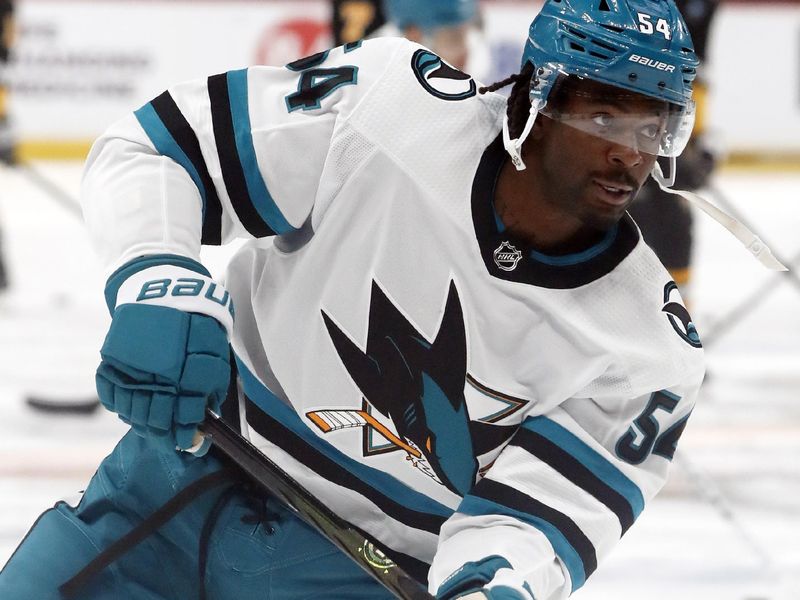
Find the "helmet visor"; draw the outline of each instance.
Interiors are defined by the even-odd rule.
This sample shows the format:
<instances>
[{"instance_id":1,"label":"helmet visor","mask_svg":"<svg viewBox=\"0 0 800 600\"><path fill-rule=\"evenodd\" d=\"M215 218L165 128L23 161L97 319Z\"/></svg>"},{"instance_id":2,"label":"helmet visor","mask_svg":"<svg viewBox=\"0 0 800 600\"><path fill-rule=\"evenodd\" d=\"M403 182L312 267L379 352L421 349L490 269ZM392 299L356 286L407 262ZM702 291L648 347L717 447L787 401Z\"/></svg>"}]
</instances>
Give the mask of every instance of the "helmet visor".
<instances>
[{"instance_id":1,"label":"helmet visor","mask_svg":"<svg viewBox=\"0 0 800 600\"><path fill-rule=\"evenodd\" d=\"M587 112L563 112L549 107L546 102L539 112L542 115L585 133L647 154L668 157L678 157L686 146L691 135L695 117L695 104L691 102L685 107L664 103L663 108L636 112L623 111L612 109L604 110L599 106Z\"/></svg>"}]
</instances>

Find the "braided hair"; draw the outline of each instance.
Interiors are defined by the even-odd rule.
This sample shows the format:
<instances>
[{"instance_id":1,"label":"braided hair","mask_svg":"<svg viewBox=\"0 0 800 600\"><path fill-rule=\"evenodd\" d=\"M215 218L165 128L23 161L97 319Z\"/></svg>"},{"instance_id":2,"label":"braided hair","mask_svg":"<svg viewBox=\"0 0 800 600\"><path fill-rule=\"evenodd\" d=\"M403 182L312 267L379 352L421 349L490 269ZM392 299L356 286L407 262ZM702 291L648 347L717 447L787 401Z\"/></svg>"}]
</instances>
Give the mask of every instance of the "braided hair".
<instances>
[{"instance_id":1,"label":"braided hair","mask_svg":"<svg viewBox=\"0 0 800 600\"><path fill-rule=\"evenodd\" d=\"M517 138L521 135L529 114L531 105L529 95L530 82L535 68L530 62L526 62L520 72L491 85L479 88L479 93L484 94L488 92L494 92L513 83L507 106L508 127L511 138Z\"/></svg>"}]
</instances>

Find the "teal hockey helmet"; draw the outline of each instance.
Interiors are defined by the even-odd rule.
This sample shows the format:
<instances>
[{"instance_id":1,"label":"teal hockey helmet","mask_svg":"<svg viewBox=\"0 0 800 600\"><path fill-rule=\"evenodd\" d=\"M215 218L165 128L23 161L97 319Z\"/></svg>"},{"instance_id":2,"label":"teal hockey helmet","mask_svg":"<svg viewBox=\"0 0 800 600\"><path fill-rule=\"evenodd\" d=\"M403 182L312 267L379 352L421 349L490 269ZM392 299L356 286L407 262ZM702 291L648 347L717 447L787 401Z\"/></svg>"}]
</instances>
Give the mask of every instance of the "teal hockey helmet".
<instances>
[{"instance_id":1,"label":"teal hockey helmet","mask_svg":"<svg viewBox=\"0 0 800 600\"><path fill-rule=\"evenodd\" d=\"M426 32L432 31L439 28L460 25L474 19L477 11L477 0L383 0L384 11L388 19L402 30L410 26L415 26Z\"/></svg>"},{"instance_id":2,"label":"teal hockey helmet","mask_svg":"<svg viewBox=\"0 0 800 600\"><path fill-rule=\"evenodd\" d=\"M673 0L545 0L543 7L531 24L522 59L522 65L531 64L534 69L530 85L531 114L519 139L512 140L504 130L504 142L517 168L524 168L519 151L538 114L553 115L547 101L554 87L567 76L590 79L623 91L636 93L665 103L670 108L662 133L643 151L673 158L681 153L690 137L694 122L694 104L692 100L692 86L699 64L688 29ZM595 123L573 119L568 123L593 133L597 131Z\"/></svg>"},{"instance_id":3,"label":"teal hockey helmet","mask_svg":"<svg viewBox=\"0 0 800 600\"><path fill-rule=\"evenodd\" d=\"M559 73L580 76L685 107L691 102L693 82L699 62L687 27L673 0L546 0L540 14L532 21L521 64L530 62L536 70L531 91L531 100L546 100Z\"/></svg>"}]
</instances>

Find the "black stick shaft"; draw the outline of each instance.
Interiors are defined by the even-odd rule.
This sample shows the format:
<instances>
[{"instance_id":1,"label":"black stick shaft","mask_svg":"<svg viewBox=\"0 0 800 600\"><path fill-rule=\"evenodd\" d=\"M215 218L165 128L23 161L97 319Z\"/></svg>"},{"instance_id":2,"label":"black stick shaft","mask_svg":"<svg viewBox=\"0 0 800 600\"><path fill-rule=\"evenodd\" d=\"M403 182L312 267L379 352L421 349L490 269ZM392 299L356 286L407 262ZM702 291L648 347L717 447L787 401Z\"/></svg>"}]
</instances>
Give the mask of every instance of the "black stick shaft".
<instances>
[{"instance_id":1,"label":"black stick shaft","mask_svg":"<svg viewBox=\"0 0 800 600\"><path fill-rule=\"evenodd\" d=\"M433 600L420 583L388 559L383 559L384 555L376 544L368 540L349 523L331 511L318 499L296 482L284 471L212 412L207 411L202 430L211 440L212 444L264 490L284 503L303 520L316 529L352 559L363 569L401 600Z\"/></svg>"}]
</instances>

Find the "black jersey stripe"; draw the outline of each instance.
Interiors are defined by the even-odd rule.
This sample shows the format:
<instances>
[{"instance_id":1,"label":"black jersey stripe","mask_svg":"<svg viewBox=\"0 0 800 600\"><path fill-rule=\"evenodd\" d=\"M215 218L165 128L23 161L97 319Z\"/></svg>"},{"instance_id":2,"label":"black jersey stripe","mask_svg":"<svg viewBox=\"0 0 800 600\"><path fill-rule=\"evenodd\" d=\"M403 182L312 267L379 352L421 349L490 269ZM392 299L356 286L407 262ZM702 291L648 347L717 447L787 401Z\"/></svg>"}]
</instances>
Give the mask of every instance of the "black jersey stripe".
<instances>
[{"instance_id":1,"label":"black jersey stripe","mask_svg":"<svg viewBox=\"0 0 800 600\"><path fill-rule=\"evenodd\" d=\"M275 231L262 219L255 207L249 193L245 175L237 148L226 73L208 77L208 89L215 140L224 182L233 207L240 221L247 231L255 237L263 237L275 235Z\"/></svg>"},{"instance_id":2,"label":"black jersey stripe","mask_svg":"<svg viewBox=\"0 0 800 600\"><path fill-rule=\"evenodd\" d=\"M547 464L566 478L590 494L613 512L619 521L623 535L635 521L633 508L624 496L605 483L573 456L545 437L536 432L521 428L508 444L518 446Z\"/></svg>"},{"instance_id":3,"label":"black jersey stripe","mask_svg":"<svg viewBox=\"0 0 800 600\"><path fill-rule=\"evenodd\" d=\"M148 104L155 114L155 118L147 118L146 106L135 114L158 151L174 160L186 169L195 181L203 198L202 243L209 245L221 245L221 226L222 206L201 151L199 142L193 129L183 115L169 92L165 91ZM166 135L157 132L161 126L166 131Z\"/></svg>"},{"instance_id":4,"label":"black jersey stripe","mask_svg":"<svg viewBox=\"0 0 800 600\"><path fill-rule=\"evenodd\" d=\"M569 516L535 499L516 489L485 477L463 501L458 511L470 514L490 514L494 513L507 514L531 525L542 531L569 570L572 581L573 590L579 588L597 567L596 549L590 540Z\"/></svg>"},{"instance_id":5,"label":"black jersey stripe","mask_svg":"<svg viewBox=\"0 0 800 600\"><path fill-rule=\"evenodd\" d=\"M311 469L325 479L352 490L365 497L377 506L388 516L408 526L438 535L440 529L447 517L426 513L410 509L402 503L402 499L387 496L339 465L329 457L311 446L289 429L265 412L245 396L245 409L247 422L256 432L285 451L307 467Z\"/></svg>"}]
</instances>

